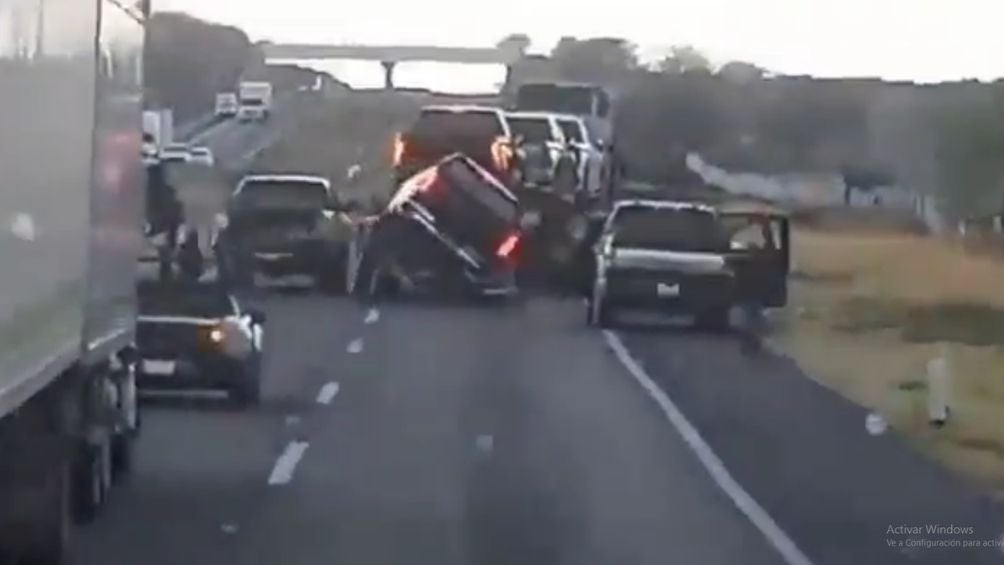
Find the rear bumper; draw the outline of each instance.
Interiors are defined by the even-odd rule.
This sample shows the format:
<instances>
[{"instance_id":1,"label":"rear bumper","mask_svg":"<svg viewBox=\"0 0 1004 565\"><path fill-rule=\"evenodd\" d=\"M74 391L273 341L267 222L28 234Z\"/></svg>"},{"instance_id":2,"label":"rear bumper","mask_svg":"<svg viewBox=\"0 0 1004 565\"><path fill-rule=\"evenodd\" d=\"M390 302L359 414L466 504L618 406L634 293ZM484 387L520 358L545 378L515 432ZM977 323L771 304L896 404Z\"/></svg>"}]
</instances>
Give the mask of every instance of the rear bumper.
<instances>
[{"instance_id":1,"label":"rear bumper","mask_svg":"<svg viewBox=\"0 0 1004 565\"><path fill-rule=\"evenodd\" d=\"M606 277L597 282L604 301L609 305L625 308L656 310L676 314L699 314L729 308L736 303L735 282L730 276L682 276L671 273L662 274L654 273L647 273L643 276L632 276L621 273L608 273Z\"/></svg>"}]
</instances>

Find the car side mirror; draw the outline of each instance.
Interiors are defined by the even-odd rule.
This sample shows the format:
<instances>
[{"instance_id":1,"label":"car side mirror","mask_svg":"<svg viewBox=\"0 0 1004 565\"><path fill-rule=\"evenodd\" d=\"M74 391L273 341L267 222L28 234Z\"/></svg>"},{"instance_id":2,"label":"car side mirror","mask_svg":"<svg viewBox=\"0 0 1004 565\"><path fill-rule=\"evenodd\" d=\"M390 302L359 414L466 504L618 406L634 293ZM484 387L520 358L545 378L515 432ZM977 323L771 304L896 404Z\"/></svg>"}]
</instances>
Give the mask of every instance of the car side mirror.
<instances>
[{"instance_id":1,"label":"car side mirror","mask_svg":"<svg viewBox=\"0 0 1004 565\"><path fill-rule=\"evenodd\" d=\"M263 325L266 321L266 316L264 312L260 310L252 310L248 312L249 318L253 324L258 325Z\"/></svg>"}]
</instances>

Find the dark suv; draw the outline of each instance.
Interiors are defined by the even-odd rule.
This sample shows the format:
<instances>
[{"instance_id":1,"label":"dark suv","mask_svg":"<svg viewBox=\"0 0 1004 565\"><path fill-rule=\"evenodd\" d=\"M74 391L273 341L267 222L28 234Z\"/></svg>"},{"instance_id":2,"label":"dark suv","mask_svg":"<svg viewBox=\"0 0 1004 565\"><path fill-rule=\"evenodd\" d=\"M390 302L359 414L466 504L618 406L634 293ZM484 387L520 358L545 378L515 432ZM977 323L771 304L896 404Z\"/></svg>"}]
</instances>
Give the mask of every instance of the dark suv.
<instances>
[{"instance_id":1,"label":"dark suv","mask_svg":"<svg viewBox=\"0 0 1004 565\"><path fill-rule=\"evenodd\" d=\"M257 273L273 279L294 275L307 275L325 290L339 290L344 287L347 249L352 236L352 226L344 212L348 209L337 197L327 180L319 177L299 175L250 175L241 180L228 205L227 225L220 235L219 245L221 254L226 258L227 272L240 282L247 285Z\"/></svg>"},{"instance_id":2,"label":"dark suv","mask_svg":"<svg viewBox=\"0 0 1004 565\"><path fill-rule=\"evenodd\" d=\"M517 198L487 170L469 157L457 153L443 159L402 183L385 210L373 221L366 240L360 247L361 254L355 274L354 292L366 297L389 289L412 290L438 290L450 293L471 291L481 295L512 294L515 290L514 276L521 237L520 222L521 212Z\"/></svg>"},{"instance_id":3,"label":"dark suv","mask_svg":"<svg viewBox=\"0 0 1004 565\"><path fill-rule=\"evenodd\" d=\"M512 136L512 132L501 109L483 106L428 106L422 109L418 118L409 130L399 134L395 140L393 161L394 181L399 184L445 157L454 153L463 153L472 159L510 188L520 181L517 150Z\"/></svg>"}]
</instances>

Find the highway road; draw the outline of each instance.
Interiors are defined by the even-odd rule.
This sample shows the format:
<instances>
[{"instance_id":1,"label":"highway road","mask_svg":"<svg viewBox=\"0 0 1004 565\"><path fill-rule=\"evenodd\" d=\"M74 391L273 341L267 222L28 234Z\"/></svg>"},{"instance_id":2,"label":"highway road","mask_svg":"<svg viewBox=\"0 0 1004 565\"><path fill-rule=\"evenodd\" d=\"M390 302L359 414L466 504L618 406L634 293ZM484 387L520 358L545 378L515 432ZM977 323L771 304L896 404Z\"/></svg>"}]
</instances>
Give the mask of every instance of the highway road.
<instances>
[{"instance_id":1,"label":"highway road","mask_svg":"<svg viewBox=\"0 0 1004 565\"><path fill-rule=\"evenodd\" d=\"M73 565L178 565L561 564L974 564L1003 562L1004 513L1000 506L912 452L893 432L873 437L865 429L866 412L821 387L778 353L743 356L733 335L700 334L681 326L631 324L613 333L586 328L580 301L533 295L509 305L436 304L401 301L366 307L346 298L291 291L268 291L248 297L268 313L263 406L244 413L213 396L158 397L147 402L134 475L112 498L97 521L74 535ZM238 157L272 132L269 126L222 127L206 139L217 151ZM972 533L926 533L927 526L972 528ZM960 547L925 547L935 541Z\"/></svg>"}]
</instances>

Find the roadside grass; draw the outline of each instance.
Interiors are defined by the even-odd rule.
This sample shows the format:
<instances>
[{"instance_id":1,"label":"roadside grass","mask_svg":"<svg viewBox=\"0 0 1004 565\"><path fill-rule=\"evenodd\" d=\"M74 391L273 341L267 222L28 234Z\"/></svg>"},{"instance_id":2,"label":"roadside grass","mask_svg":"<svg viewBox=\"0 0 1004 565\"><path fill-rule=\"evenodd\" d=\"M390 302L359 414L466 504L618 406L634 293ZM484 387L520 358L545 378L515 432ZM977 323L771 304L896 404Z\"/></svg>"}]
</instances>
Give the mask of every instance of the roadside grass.
<instances>
[{"instance_id":1,"label":"roadside grass","mask_svg":"<svg viewBox=\"0 0 1004 565\"><path fill-rule=\"evenodd\" d=\"M971 255L954 242L905 233L807 229L798 228L794 236L794 266L791 306L786 313L786 323L776 339L813 377L857 403L876 410L912 442L942 463L1004 495L1004 291L1004 263L987 256ZM927 421L926 362L943 355L952 367L951 419L945 428L935 429Z\"/></svg>"}]
</instances>

